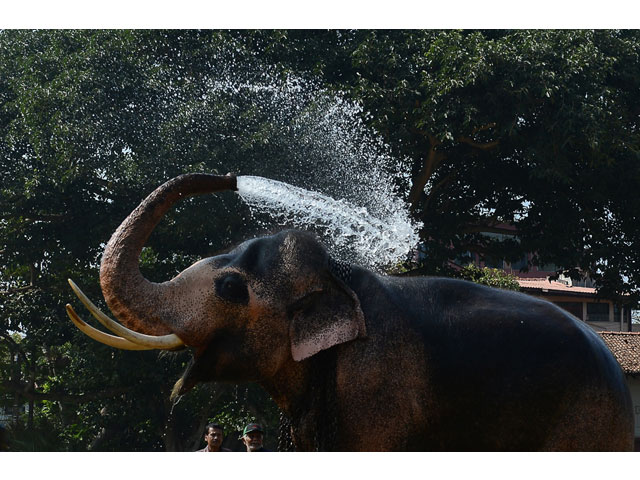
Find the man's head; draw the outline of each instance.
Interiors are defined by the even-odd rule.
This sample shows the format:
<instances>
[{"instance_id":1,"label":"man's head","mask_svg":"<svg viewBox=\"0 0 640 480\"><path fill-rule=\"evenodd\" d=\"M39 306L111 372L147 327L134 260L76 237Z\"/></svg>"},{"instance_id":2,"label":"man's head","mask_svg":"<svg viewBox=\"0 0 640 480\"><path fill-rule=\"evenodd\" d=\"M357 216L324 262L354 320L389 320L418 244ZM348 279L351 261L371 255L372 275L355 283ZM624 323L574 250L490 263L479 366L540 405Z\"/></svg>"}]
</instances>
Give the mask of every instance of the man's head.
<instances>
[{"instance_id":1,"label":"man's head","mask_svg":"<svg viewBox=\"0 0 640 480\"><path fill-rule=\"evenodd\" d=\"M263 441L264 431L259 424L251 423L246 426L243 431L242 441L245 445L248 452L253 452L261 450L263 446Z\"/></svg>"},{"instance_id":2,"label":"man's head","mask_svg":"<svg viewBox=\"0 0 640 480\"><path fill-rule=\"evenodd\" d=\"M219 451L223 441L223 429L221 425L213 423L211 423L205 426L205 434L204 439L208 446L210 451Z\"/></svg>"}]
</instances>

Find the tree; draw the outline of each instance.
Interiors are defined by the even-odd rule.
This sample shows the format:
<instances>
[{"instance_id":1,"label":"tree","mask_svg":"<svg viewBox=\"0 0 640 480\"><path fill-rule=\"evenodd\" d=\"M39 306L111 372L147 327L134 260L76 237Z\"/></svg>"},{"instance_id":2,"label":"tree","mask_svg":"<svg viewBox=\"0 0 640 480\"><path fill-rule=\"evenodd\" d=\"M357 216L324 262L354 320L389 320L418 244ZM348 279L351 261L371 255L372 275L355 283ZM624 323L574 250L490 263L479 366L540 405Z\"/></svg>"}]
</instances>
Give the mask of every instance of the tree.
<instances>
[{"instance_id":1,"label":"tree","mask_svg":"<svg viewBox=\"0 0 640 480\"><path fill-rule=\"evenodd\" d=\"M460 278L491 287L504 289L508 290L519 291L520 287L516 276L499 269L486 267L479 267L473 264L470 264L461 269L458 275Z\"/></svg>"},{"instance_id":2,"label":"tree","mask_svg":"<svg viewBox=\"0 0 640 480\"><path fill-rule=\"evenodd\" d=\"M640 199L636 194L640 179L638 118L640 36L634 31L423 31L363 32L352 51L355 74L350 81L354 94L363 101L373 124L407 161L412 173L408 198L416 215L424 224L422 235L426 252L426 270L439 271L448 259L468 251L514 260L527 252L534 252L533 264L556 264L561 271L579 267L610 293L638 293L640 279L637 216ZM491 242L480 232L501 232L503 223L517 226L519 241Z\"/></svg>"}]
</instances>

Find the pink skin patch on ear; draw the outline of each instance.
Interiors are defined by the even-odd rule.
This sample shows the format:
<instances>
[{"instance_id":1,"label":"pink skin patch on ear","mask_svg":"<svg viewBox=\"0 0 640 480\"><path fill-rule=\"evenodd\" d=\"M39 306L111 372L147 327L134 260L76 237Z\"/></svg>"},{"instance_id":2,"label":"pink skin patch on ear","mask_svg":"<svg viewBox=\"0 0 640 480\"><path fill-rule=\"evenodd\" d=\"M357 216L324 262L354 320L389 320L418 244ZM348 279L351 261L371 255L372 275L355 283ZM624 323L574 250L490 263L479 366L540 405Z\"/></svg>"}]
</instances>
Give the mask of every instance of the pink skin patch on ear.
<instances>
[{"instance_id":1,"label":"pink skin patch on ear","mask_svg":"<svg viewBox=\"0 0 640 480\"><path fill-rule=\"evenodd\" d=\"M292 356L295 361L301 361L321 351L357 338L360 333L360 325L356 322L351 321L351 319L346 319L342 322L337 322L308 338L302 339L294 339L292 331L292 341L291 348Z\"/></svg>"}]
</instances>

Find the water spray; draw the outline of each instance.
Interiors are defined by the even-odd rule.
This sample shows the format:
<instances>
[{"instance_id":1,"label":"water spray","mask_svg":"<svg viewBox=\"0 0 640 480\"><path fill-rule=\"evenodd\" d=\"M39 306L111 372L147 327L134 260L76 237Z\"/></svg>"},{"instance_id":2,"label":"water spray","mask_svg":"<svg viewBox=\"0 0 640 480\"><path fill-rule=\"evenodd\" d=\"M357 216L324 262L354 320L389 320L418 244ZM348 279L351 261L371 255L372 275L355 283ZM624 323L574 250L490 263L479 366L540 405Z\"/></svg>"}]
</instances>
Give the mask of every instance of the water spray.
<instances>
[{"instance_id":1,"label":"water spray","mask_svg":"<svg viewBox=\"0 0 640 480\"><path fill-rule=\"evenodd\" d=\"M274 180L253 176L239 176L237 180L238 192L245 202L255 211L261 211L270 214L271 218L282 225L288 225L317 232L328 245L329 249L334 256L341 260L359 264L375 270L380 270L398 263L405 259L411 249L417 244L418 236L415 228L401 210L379 218L371 215L365 207L355 205L343 199L337 200L318 192L307 190Z\"/></svg>"}]
</instances>

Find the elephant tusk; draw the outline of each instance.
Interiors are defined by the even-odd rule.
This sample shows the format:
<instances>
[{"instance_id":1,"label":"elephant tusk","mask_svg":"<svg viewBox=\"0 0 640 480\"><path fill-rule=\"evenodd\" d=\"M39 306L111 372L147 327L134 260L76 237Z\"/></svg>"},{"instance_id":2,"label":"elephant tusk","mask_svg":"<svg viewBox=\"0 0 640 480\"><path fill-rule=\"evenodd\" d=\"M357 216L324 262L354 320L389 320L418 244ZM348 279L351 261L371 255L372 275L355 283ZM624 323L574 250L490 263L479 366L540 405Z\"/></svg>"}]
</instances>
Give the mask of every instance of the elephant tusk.
<instances>
[{"instance_id":1,"label":"elephant tusk","mask_svg":"<svg viewBox=\"0 0 640 480\"><path fill-rule=\"evenodd\" d=\"M70 304L66 304L66 308L67 314L78 329L91 338L99 342L115 348L126 350L150 350L153 348L139 345L122 338L107 334L92 327L85 322L79 317Z\"/></svg>"},{"instance_id":2,"label":"elephant tusk","mask_svg":"<svg viewBox=\"0 0 640 480\"><path fill-rule=\"evenodd\" d=\"M171 350L186 346L183 341L176 335L174 334L159 336L153 336L139 333L126 328L110 318L98 309L70 278L68 280L69 284L78 297L96 319L107 328L121 337L133 343L152 349L160 349Z\"/></svg>"}]
</instances>

